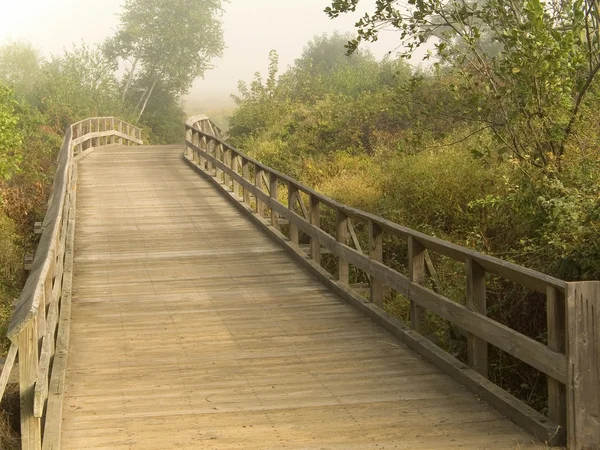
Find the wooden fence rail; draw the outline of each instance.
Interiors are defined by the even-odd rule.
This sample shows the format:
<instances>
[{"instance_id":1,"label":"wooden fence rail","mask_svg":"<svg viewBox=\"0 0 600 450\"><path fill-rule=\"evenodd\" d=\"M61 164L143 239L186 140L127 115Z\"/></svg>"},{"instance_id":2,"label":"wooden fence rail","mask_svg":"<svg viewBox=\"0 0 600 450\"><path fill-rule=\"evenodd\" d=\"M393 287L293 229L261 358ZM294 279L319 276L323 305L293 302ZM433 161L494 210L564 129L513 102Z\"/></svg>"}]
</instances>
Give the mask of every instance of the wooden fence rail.
<instances>
[{"instance_id":1,"label":"wooden fence rail","mask_svg":"<svg viewBox=\"0 0 600 450\"><path fill-rule=\"evenodd\" d=\"M9 354L0 379L0 395L1 399L16 356L19 360L20 409L22 448L28 450L51 449L56 448L62 411L62 397L68 345L75 218L77 171L77 161L98 147L114 144L131 145L142 145L141 129L113 117L89 118L67 127L58 159L58 167L54 180L47 211L43 222L41 235L28 279L16 304L7 334L11 342Z\"/></svg>"},{"instance_id":2,"label":"wooden fence rail","mask_svg":"<svg viewBox=\"0 0 600 450\"><path fill-rule=\"evenodd\" d=\"M600 330L600 282L568 282L432 237L338 202L263 164L223 141L221 133L206 116L194 116L186 122L186 159L209 177L285 247L302 261L333 289L398 336L424 356L541 440L554 446L567 442L572 450L600 448ZM488 317L486 305L486 274L491 274L547 296L547 345L530 338ZM548 386L548 417L532 409L488 380L488 348L490 344L530 365L546 375ZM423 285L426 274L433 272L429 252L450 258L464 265L467 280L465 305L460 304ZM426 310L464 329L467 334L468 367L422 337ZM409 276L404 275L382 261L384 234L406 239L408 246ZM382 310L385 287L392 288L410 301L410 329ZM350 265L368 274L370 289L369 302L348 287ZM321 206L334 211L337 218L335 236L321 229ZM323 248L338 258L338 272L336 280L320 266ZM353 221L367 224L369 239L368 253L363 253L352 225ZM310 238L310 259L299 244L299 230ZM283 236L278 228L283 219L289 226L289 236ZM278 196L278 186L287 188L287 205ZM263 220L268 207L270 211L269 221ZM303 196L309 199L308 206L304 206ZM350 234L354 248L349 245Z\"/></svg>"}]
</instances>

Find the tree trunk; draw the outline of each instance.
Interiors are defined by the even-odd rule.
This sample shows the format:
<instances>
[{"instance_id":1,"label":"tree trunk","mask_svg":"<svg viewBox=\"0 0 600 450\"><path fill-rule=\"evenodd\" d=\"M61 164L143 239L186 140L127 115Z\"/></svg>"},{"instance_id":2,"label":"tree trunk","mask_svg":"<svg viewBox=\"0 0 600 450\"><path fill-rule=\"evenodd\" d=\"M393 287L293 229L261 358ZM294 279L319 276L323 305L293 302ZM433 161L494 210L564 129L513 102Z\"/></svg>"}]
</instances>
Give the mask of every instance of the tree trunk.
<instances>
[{"instance_id":1,"label":"tree trunk","mask_svg":"<svg viewBox=\"0 0 600 450\"><path fill-rule=\"evenodd\" d=\"M151 97L152 94L154 89L157 82L155 79L154 81L140 111L139 115L136 121L136 125L138 124L144 112L150 97Z\"/></svg>"},{"instance_id":2,"label":"tree trunk","mask_svg":"<svg viewBox=\"0 0 600 450\"><path fill-rule=\"evenodd\" d=\"M133 63L132 66L127 82L122 95L122 103L126 102L125 101L126 95L129 89L132 82L135 70L136 67L138 62L138 58L136 58Z\"/></svg>"}]
</instances>

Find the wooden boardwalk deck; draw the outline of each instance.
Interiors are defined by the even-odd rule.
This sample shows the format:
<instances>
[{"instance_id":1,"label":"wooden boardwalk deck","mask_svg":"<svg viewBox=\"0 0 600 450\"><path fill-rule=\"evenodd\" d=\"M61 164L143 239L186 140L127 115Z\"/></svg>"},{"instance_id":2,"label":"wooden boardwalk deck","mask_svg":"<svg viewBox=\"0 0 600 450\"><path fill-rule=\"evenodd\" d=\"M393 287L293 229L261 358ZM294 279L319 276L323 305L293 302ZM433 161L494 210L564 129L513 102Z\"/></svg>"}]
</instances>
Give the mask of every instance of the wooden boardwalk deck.
<instances>
[{"instance_id":1,"label":"wooden boardwalk deck","mask_svg":"<svg viewBox=\"0 0 600 450\"><path fill-rule=\"evenodd\" d=\"M531 437L330 292L259 231L220 194L181 160L182 147L120 147L99 149L80 162L79 174L72 325L63 418L62 449L247 449L296 448L501 449L536 448Z\"/></svg>"}]
</instances>

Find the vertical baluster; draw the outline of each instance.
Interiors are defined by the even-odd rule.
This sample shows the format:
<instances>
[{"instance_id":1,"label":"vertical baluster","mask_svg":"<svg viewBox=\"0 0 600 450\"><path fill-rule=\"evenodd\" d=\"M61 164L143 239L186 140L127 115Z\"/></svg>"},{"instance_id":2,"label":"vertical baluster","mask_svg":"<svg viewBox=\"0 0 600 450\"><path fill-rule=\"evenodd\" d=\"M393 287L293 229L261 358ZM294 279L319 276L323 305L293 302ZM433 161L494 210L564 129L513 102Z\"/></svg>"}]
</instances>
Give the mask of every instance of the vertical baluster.
<instances>
[{"instance_id":1,"label":"vertical baluster","mask_svg":"<svg viewBox=\"0 0 600 450\"><path fill-rule=\"evenodd\" d=\"M242 175L245 180L250 181L250 171L249 162L246 158L242 157ZM249 205L250 203L250 191L246 188L244 186L243 190L243 194L244 202Z\"/></svg>"},{"instance_id":2,"label":"vertical baluster","mask_svg":"<svg viewBox=\"0 0 600 450\"><path fill-rule=\"evenodd\" d=\"M345 245L347 243L348 235L348 216L344 212L337 208L337 229L336 236L337 242L341 243ZM345 285L349 285L349 266L348 261L340 256L338 259L338 280Z\"/></svg>"},{"instance_id":3,"label":"vertical baluster","mask_svg":"<svg viewBox=\"0 0 600 450\"><path fill-rule=\"evenodd\" d=\"M288 183L288 209L293 212L295 204L299 201L299 195L298 188L292 183ZM299 245L299 238L298 227L290 220L290 240L294 245Z\"/></svg>"},{"instance_id":4,"label":"vertical baluster","mask_svg":"<svg viewBox=\"0 0 600 450\"><path fill-rule=\"evenodd\" d=\"M262 170L259 165L255 163L255 185L258 190L263 191L262 187L263 183L262 178ZM256 213L262 218L264 214L264 205L257 195L256 198Z\"/></svg>"},{"instance_id":5,"label":"vertical baluster","mask_svg":"<svg viewBox=\"0 0 600 450\"><path fill-rule=\"evenodd\" d=\"M231 169L232 167L232 153L229 148L220 144L221 151L223 152L223 162L225 166ZM227 190L231 190L231 176L224 170L223 182Z\"/></svg>"},{"instance_id":6,"label":"vertical baluster","mask_svg":"<svg viewBox=\"0 0 600 450\"><path fill-rule=\"evenodd\" d=\"M231 167L234 174L238 174L239 168L239 161L238 156L235 152L231 152L232 157L231 162ZM238 199L240 195L240 186L238 182L237 182L235 178L232 178L232 188L236 199Z\"/></svg>"},{"instance_id":7,"label":"vertical baluster","mask_svg":"<svg viewBox=\"0 0 600 450\"><path fill-rule=\"evenodd\" d=\"M215 157L218 161L223 162L223 158L222 149L221 145L215 141L211 141L213 142L214 154ZM215 175L217 179L221 184L223 176L223 171L217 166L215 166L216 171Z\"/></svg>"},{"instance_id":8,"label":"vertical baluster","mask_svg":"<svg viewBox=\"0 0 600 450\"><path fill-rule=\"evenodd\" d=\"M320 203L318 197L310 193L310 223L320 229ZM311 258L320 265L321 262L321 248L319 240L316 238L311 236L310 240L311 250Z\"/></svg>"},{"instance_id":9,"label":"vertical baluster","mask_svg":"<svg viewBox=\"0 0 600 450\"><path fill-rule=\"evenodd\" d=\"M24 450L41 450L41 420L35 417L33 409L34 405L34 393L39 367L39 354L37 320L37 316L28 323L20 332L18 336L19 374L20 407L21 448Z\"/></svg>"},{"instance_id":10,"label":"vertical baluster","mask_svg":"<svg viewBox=\"0 0 600 450\"><path fill-rule=\"evenodd\" d=\"M269 175L270 187L270 196L273 201L276 202L278 201L278 180L276 175L272 171ZM278 230L280 229L279 224L279 214L275 211L273 207L271 209L271 225Z\"/></svg>"}]
</instances>

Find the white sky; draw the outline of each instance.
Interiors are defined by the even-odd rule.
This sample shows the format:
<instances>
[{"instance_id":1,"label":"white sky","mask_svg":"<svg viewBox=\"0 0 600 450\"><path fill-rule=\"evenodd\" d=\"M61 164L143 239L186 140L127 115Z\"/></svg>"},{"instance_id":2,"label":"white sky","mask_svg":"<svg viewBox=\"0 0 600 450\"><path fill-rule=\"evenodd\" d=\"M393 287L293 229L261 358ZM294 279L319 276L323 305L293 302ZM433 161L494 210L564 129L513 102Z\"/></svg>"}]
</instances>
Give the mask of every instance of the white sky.
<instances>
[{"instance_id":1,"label":"white sky","mask_svg":"<svg viewBox=\"0 0 600 450\"><path fill-rule=\"evenodd\" d=\"M230 104L229 95L236 92L238 79L249 81L256 71L266 72L269 50L274 49L279 52L281 69L292 63L301 53L304 46L312 37L325 33L352 31L357 16L344 16L331 21L322 10L330 4L330 0L231 0L225 7L224 23L226 48L222 58L213 60L215 69L206 73L205 79L196 82L190 95L192 104L210 105L211 109ZM118 22L118 14L123 0L104 0L100 1L82 0L0 0L0 43L10 40L27 40L40 49L44 54L59 53L82 40L89 44L99 43L112 34ZM379 56L397 47L398 35L388 31L372 49ZM371 6L375 0L364 0L366 6ZM193 113L201 111L187 111Z\"/></svg>"}]
</instances>

